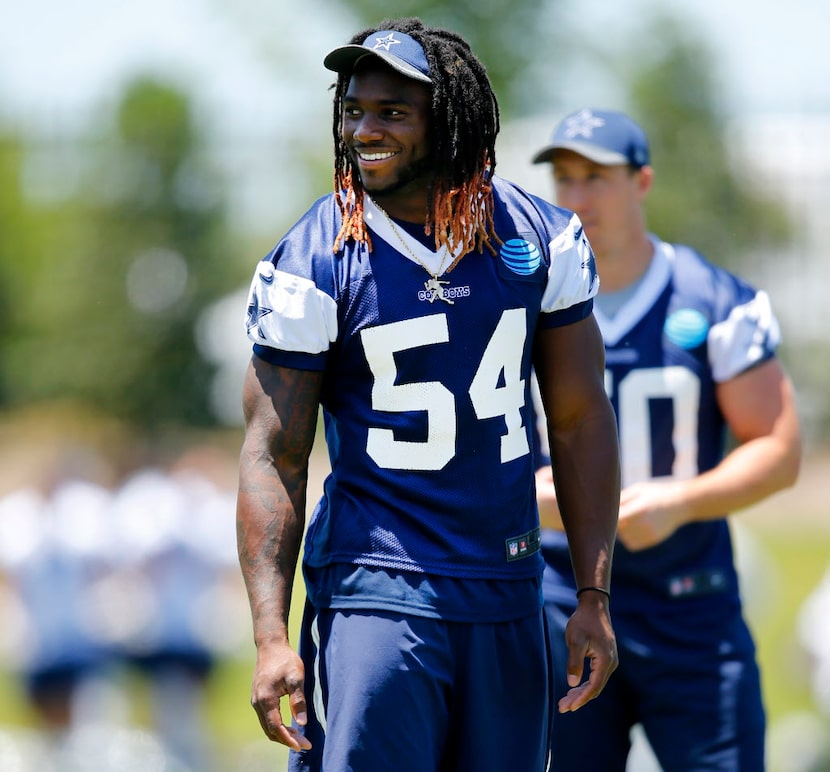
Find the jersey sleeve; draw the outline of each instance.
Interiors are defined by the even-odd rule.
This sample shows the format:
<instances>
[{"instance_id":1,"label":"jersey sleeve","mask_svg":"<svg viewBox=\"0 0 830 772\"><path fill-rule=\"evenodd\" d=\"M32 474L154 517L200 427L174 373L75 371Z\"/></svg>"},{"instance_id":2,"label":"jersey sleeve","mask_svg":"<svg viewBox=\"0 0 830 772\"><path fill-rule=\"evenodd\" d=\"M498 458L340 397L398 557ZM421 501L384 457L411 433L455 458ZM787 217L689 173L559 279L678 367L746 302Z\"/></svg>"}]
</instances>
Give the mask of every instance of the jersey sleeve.
<instances>
[{"instance_id":1,"label":"jersey sleeve","mask_svg":"<svg viewBox=\"0 0 830 772\"><path fill-rule=\"evenodd\" d=\"M335 340L337 328L336 303L329 295L317 288L313 280L279 269L269 260L265 259L258 266L249 291L247 319L246 327L248 336L254 343L288 351L318 354L328 349L331 342Z\"/></svg>"},{"instance_id":2,"label":"jersey sleeve","mask_svg":"<svg viewBox=\"0 0 830 772\"><path fill-rule=\"evenodd\" d=\"M592 312L593 298L599 289L599 279L594 256L579 219L574 213L564 229L551 239L549 246L550 260L547 283L542 300L542 314L540 325L544 327L564 326L587 317Z\"/></svg>"},{"instance_id":3,"label":"jersey sleeve","mask_svg":"<svg viewBox=\"0 0 830 772\"><path fill-rule=\"evenodd\" d=\"M270 254L257 265L249 290L245 325L247 335L254 345L254 352L271 363L304 369L321 369L331 343L336 340L338 328L337 303L335 299L330 235L323 218L310 211L295 225Z\"/></svg>"},{"instance_id":4,"label":"jersey sleeve","mask_svg":"<svg viewBox=\"0 0 830 772\"><path fill-rule=\"evenodd\" d=\"M759 291L743 302L735 306L724 320L712 326L708 334L708 347L713 379L719 383L725 382L746 370L774 356L776 349L780 342L780 329L767 293Z\"/></svg>"}]
</instances>

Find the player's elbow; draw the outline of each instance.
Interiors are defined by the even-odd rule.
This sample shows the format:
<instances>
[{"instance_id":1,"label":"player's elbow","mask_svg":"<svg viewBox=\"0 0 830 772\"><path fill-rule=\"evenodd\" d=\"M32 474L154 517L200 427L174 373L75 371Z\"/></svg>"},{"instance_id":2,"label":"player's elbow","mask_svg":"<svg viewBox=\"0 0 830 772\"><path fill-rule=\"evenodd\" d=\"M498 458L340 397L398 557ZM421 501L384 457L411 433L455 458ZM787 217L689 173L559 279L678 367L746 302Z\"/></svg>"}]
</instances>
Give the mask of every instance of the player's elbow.
<instances>
[{"instance_id":1,"label":"player's elbow","mask_svg":"<svg viewBox=\"0 0 830 772\"><path fill-rule=\"evenodd\" d=\"M796 408L792 385L789 381L784 381L784 408L780 417L776 424L774 436L778 437L781 449L781 459L778 466L782 489L792 487L798 479L801 467L803 447L800 422Z\"/></svg>"},{"instance_id":2,"label":"player's elbow","mask_svg":"<svg viewBox=\"0 0 830 772\"><path fill-rule=\"evenodd\" d=\"M797 481L800 474L802 455L802 449L800 439L796 438L787 449L781 462L778 469L779 473L780 488L785 489L794 486Z\"/></svg>"}]
</instances>

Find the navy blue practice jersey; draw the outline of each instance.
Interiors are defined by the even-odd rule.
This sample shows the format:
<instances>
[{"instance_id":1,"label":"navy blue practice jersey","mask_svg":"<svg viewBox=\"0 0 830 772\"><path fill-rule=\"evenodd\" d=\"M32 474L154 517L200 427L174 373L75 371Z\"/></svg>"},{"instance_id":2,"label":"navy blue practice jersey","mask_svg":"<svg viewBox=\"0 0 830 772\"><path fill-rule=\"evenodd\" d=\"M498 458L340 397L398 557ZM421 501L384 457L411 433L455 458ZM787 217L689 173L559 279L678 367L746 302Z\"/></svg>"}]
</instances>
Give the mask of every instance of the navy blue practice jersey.
<instances>
[{"instance_id":1,"label":"navy blue practice jersey","mask_svg":"<svg viewBox=\"0 0 830 772\"><path fill-rule=\"evenodd\" d=\"M660 478L689 479L717 465L723 456L728 431L716 401L716 386L773 356L781 335L767 295L684 246L673 246L653 238L655 257L635 293L611 319L595 308L606 349L606 388L617 414L623 487L636 482ZM727 522L722 519L685 525L664 542L649 549L630 553L619 541L615 548L612 580L615 590L614 610L643 608L642 603L727 592L737 596L737 583ZM545 589L547 597L573 598L573 581L564 534L545 531L543 542L544 556L556 573L546 572Z\"/></svg>"},{"instance_id":2,"label":"navy blue practice jersey","mask_svg":"<svg viewBox=\"0 0 830 772\"><path fill-rule=\"evenodd\" d=\"M308 528L304 558L307 565L350 564L473 579L521 579L541 575L537 513L533 492L528 410L532 341L537 327L572 323L589 315L598 283L593 256L577 217L494 177L497 253L471 251L453 270L434 279L454 258L429 249L398 226L393 226L368 197L363 201L373 249L351 240L336 254L332 248L342 220L333 195L319 199L257 268L250 290L247 329L257 355L280 366L322 370L325 374L322 399L331 472Z\"/></svg>"}]
</instances>

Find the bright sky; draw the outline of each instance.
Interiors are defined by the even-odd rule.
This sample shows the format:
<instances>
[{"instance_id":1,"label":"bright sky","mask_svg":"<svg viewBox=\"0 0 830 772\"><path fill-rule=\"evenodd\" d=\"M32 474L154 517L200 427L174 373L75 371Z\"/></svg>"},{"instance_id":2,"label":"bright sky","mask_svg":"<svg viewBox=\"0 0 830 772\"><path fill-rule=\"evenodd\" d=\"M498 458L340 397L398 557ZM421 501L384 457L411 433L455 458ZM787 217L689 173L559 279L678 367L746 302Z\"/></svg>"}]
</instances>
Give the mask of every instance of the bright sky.
<instances>
[{"instance_id":1,"label":"bright sky","mask_svg":"<svg viewBox=\"0 0 830 772\"><path fill-rule=\"evenodd\" d=\"M627 36L636 41L637 30L642 28L643 19L660 9L688 22L698 28L709 40L724 80L725 91L732 101L726 108L735 117L742 112L765 113L830 111L830 48L827 44L827 33L830 28L830 6L818 0L667 0L622 0L616 3L607 3L603 0L572 0L568 4L573 20L580 20L585 36L595 45L604 39L613 42ZM642 37L641 43L644 53L659 42Z\"/></svg>"},{"instance_id":2,"label":"bright sky","mask_svg":"<svg viewBox=\"0 0 830 772\"><path fill-rule=\"evenodd\" d=\"M272 56L278 39L288 55L293 51L308 60L303 48L318 55L329 44L339 43L339 37L315 33L297 10L286 9L287 3L263 5L262 21L258 24L257 1L240 0L226 5L220 0L30 0L26 3L7 3L0 12L0 113L20 115L27 121L71 121L78 108L89 108L117 95L122 82L134 73L151 71L179 81L190 93L197 92L208 109L231 125L251 126L275 120L277 107L298 85L313 87L317 72L284 78ZM296 33L286 37L286 28Z\"/></svg>"},{"instance_id":3,"label":"bright sky","mask_svg":"<svg viewBox=\"0 0 830 772\"><path fill-rule=\"evenodd\" d=\"M343 1L310 0L301 11L298 4L266 0L81 0L29 0L25 3L5 2L0 13L0 113L40 121L71 121L77 107L91 106L115 94L127 74L148 67L196 84L206 107L232 126L267 128L284 117L286 101L326 86L331 80L320 64L323 53L344 40L356 28ZM565 0L564 10L582 37L592 46L604 41L613 46L638 35L649 8L659 7L688 19L709 35L724 76L724 90L732 98L730 112L830 112L830 49L825 38L830 27L830 6L818 0L645 0L610 3L605 0ZM657 43L642 36L643 51ZM586 93L586 102L597 101Z\"/></svg>"}]
</instances>

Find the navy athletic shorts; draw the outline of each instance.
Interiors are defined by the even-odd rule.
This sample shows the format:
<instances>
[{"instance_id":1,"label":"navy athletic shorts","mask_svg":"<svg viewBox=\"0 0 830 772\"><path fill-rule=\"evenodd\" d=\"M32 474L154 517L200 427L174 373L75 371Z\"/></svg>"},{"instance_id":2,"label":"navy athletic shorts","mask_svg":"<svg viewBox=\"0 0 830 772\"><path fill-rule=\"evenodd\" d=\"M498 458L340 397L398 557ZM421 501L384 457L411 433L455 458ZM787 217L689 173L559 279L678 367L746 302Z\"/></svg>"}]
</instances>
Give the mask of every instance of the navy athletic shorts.
<instances>
[{"instance_id":1,"label":"navy athletic shorts","mask_svg":"<svg viewBox=\"0 0 830 772\"><path fill-rule=\"evenodd\" d=\"M557 772L624 772L630 745L630 729L640 723L664 772L761 772L764 768L764 743L765 721L759 672L749 631L739 613L726 623L684 633L681 626L664 623L663 634L630 629L628 619L617 619L611 611L618 645L619 666L598 698L572 713L553 715L552 768ZM568 611L548 601L546 611L553 652L554 692L556 701L567 691L566 674L567 650L563 632L569 616ZM666 637L667 628L675 632Z\"/></svg>"},{"instance_id":2,"label":"navy athletic shorts","mask_svg":"<svg viewBox=\"0 0 830 772\"><path fill-rule=\"evenodd\" d=\"M457 772L461 770L542 772L546 769L550 711L549 647L543 614L513 621L490 624L464 623L384 612L326 609L316 611L307 603L304 615L300 649L305 665L305 691L309 720L304 732L314 747L309 751L290 753L289 770L337 772Z\"/></svg>"}]
</instances>

